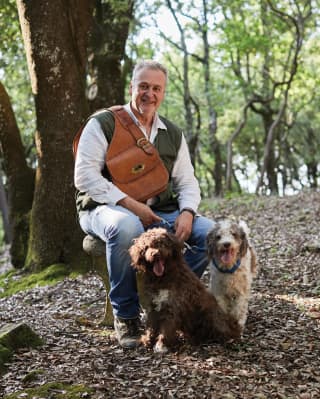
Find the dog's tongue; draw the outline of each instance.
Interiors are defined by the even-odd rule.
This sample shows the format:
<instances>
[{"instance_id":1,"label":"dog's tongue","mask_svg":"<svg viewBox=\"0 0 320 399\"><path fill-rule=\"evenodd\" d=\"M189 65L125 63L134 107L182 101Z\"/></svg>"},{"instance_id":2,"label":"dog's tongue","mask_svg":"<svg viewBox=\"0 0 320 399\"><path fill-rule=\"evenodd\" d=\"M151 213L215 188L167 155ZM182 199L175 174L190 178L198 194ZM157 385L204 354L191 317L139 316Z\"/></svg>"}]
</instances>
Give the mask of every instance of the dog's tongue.
<instances>
[{"instance_id":1,"label":"dog's tongue","mask_svg":"<svg viewBox=\"0 0 320 399\"><path fill-rule=\"evenodd\" d=\"M164 263L161 259L157 259L154 263L153 266L153 271L156 276L161 277L163 275L164 271Z\"/></svg>"},{"instance_id":2,"label":"dog's tongue","mask_svg":"<svg viewBox=\"0 0 320 399\"><path fill-rule=\"evenodd\" d=\"M233 254L231 249L226 249L228 250L225 250L221 256L221 259L222 263L226 264L230 264L233 260Z\"/></svg>"}]
</instances>

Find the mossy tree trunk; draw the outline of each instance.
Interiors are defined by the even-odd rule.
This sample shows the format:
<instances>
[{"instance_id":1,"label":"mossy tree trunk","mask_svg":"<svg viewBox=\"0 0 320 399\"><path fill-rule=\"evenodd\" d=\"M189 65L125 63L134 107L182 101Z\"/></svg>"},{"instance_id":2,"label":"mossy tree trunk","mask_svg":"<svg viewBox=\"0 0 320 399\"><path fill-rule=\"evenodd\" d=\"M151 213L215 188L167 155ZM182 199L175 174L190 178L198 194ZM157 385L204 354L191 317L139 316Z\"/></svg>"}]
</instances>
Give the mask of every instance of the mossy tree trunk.
<instances>
[{"instance_id":1,"label":"mossy tree trunk","mask_svg":"<svg viewBox=\"0 0 320 399\"><path fill-rule=\"evenodd\" d=\"M125 58L125 47L128 36L130 23L133 17L134 0L119 1L111 0L105 1L97 0L94 15L94 26L90 43L90 50L88 69L90 81L88 96L91 111L117 104L123 104L125 100L124 95L125 82L128 64Z\"/></svg>"},{"instance_id":2,"label":"mossy tree trunk","mask_svg":"<svg viewBox=\"0 0 320 399\"><path fill-rule=\"evenodd\" d=\"M12 236L11 253L11 260L13 265L18 268L23 268L27 251L27 247L29 227L29 215L32 205L34 189L34 172L27 164L19 129L17 125L8 94L0 82L0 139L4 163L3 167L7 178L7 185L9 209L9 217L11 225Z\"/></svg>"},{"instance_id":3,"label":"mossy tree trunk","mask_svg":"<svg viewBox=\"0 0 320 399\"><path fill-rule=\"evenodd\" d=\"M85 96L85 78L87 38L91 24L93 1L80 2L76 0L67 1L17 0L20 21L24 41L32 87L35 99L37 125L36 140L38 163L36 172L34 196L30 218L30 234L26 267L36 271L55 263L65 263L73 265L83 258L81 247L81 233L77 223L74 198L72 140L80 124L88 114L88 108Z\"/></svg>"}]
</instances>

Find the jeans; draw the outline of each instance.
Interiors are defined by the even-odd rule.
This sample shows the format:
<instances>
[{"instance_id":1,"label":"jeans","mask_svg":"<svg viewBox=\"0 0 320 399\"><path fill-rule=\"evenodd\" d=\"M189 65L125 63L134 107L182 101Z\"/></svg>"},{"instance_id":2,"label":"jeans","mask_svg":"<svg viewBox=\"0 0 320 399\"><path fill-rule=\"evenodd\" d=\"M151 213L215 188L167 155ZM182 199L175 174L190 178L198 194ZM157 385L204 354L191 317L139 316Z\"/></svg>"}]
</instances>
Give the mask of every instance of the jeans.
<instances>
[{"instance_id":1,"label":"jeans","mask_svg":"<svg viewBox=\"0 0 320 399\"><path fill-rule=\"evenodd\" d=\"M140 310L139 301L137 290L135 271L131 265L131 261L128 249L132 244L134 239L144 232L144 228L139 218L126 208L119 206L101 205L89 211L82 212L80 216L80 226L85 233L98 237L106 243L106 259L110 282L110 288L109 297L113 308L113 312L115 316L125 319L129 319L138 317ZM193 272L200 278L209 263L206 254L206 238L207 232L214 226L214 221L202 216L197 215L194 220L191 235L186 244L186 250L184 256L187 263ZM148 226L148 229L155 227L163 227L172 232L174 223L180 211L165 213L156 211L155 213L162 218L161 222Z\"/></svg>"}]
</instances>

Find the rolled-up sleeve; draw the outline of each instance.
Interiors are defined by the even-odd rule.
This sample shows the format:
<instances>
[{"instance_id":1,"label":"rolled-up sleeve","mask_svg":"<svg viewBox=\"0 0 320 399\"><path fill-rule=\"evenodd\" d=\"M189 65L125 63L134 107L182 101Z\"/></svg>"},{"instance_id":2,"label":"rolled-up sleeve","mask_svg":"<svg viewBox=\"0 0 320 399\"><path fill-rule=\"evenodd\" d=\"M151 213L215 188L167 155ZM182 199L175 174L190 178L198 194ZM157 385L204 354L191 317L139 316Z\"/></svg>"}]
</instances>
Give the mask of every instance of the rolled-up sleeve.
<instances>
[{"instance_id":1,"label":"rolled-up sleeve","mask_svg":"<svg viewBox=\"0 0 320 399\"><path fill-rule=\"evenodd\" d=\"M187 208L191 208L196 212L200 203L201 199L200 189L199 184L195 176L193 167L191 161L188 147L184 136L182 136L182 141L178 153L177 158L174 164L172 172L173 189L178 195L179 209Z\"/></svg>"}]
</instances>

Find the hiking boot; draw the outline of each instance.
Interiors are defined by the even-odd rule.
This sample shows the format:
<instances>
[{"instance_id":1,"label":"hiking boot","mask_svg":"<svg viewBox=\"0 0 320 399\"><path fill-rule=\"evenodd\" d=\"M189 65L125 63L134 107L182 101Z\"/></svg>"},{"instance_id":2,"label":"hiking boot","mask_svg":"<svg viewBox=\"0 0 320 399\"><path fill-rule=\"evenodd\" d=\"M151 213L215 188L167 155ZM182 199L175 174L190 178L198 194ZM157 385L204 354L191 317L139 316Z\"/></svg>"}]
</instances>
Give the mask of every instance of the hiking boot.
<instances>
[{"instance_id":1,"label":"hiking boot","mask_svg":"<svg viewBox=\"0 0 320 399\"><path fill-rule=\"evenodd\" d=\"M123 319L118 317L114 317L114 327L119 344L124 348L136 348L140 343L141 332L140 334L141 323L139 318L131 319Z\"/></svg>"}]
</instances>

